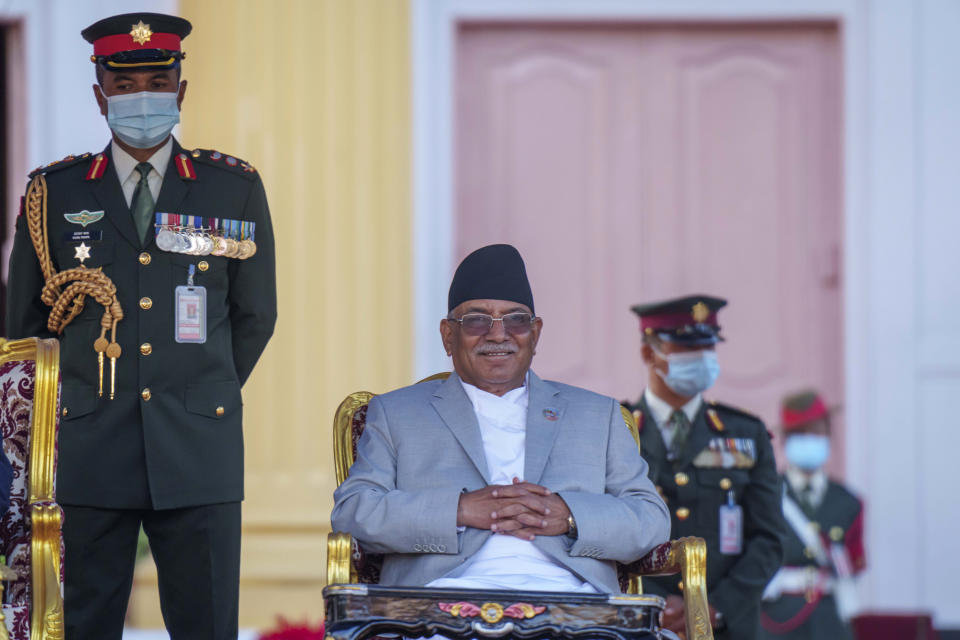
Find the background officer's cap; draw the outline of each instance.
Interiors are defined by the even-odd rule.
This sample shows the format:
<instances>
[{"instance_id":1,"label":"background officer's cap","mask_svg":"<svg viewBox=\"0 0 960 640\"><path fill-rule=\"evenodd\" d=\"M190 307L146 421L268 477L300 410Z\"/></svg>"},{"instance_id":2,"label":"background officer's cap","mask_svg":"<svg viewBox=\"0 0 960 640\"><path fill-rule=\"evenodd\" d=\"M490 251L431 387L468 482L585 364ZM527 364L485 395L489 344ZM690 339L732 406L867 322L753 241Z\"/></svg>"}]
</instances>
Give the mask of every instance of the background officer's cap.
<instances>
[{"instance_id":1,"label":"background officer's cap","mask_svg":"<svg viewBox=\"0 0 960 640\"><path fill-rule=\"evenodd\" d=\"M830 410L820 395L811 389L784 396L781 405L781 413L782 427L786 432L809 424L817 420L829 418Z\"/></svg>"},{"instance_id":2,"label":"background officer's cap","mask_svg":"<svg viewBox=\"0 0 960 640\"><path fill-rule=\"evenodd\" d=\"M640 317L641 331L647 335L656 335L663 340L689 346L701 346L714 344L723 339L720 333L720 327L717 322L717 311L726 305L727 301L723 299L704 295L693 295L657 302L635 305L630 309Z\"/></svg>"},{"instance_id":3,"label":"background officer's cap","mask_svg":"<svg viewBox=\"0 0 960 640\"><path fill-rule=\"evenodd\" d=\"M192 30L192 23L182 18L158 13L130 13L104 18L80 32L83 38L94 45L94 52L90 60L110 71L120 71L126 69L168 69L176 67L185 56L180 43Z\"/></svg>"}]
</instances>

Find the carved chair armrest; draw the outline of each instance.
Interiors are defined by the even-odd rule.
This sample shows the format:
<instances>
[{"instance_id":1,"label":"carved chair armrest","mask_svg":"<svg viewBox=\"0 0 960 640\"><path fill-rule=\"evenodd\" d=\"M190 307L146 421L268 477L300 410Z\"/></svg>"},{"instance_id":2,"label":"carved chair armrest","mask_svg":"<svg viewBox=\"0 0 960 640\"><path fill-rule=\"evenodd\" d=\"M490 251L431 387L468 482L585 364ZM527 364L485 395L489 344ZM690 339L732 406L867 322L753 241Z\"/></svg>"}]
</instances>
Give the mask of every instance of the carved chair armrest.
<instances>
[{"instance_id":1,"label":"carved chair armrest","mask_svg":"<svg viewBox=\"0 0 960 640\"><path fill-rule=\"evenodd\" d=\"M706 545L704 539L697 537L684 537L658 546L641 559L627 567L629 572L644 576L654 576L681 573L684 603L686 633L688 640L712 640L713 636L706 589Z\"/></svg>"},{"instance_id":2,"label":"carved chair armrest","mask_svg":"<svg viewBox=\"0 0 960 640\"><path fill-rule=\"evenodd\" d=\"M379 584L380 578L380 571L383 561L383 554L367 553L348 533L335 532L328 535L328 577L327 584L347 583L352 584Z\"/></svg>"},{"instance_id":3,"label":"carved chair armrest","mask_svg":"<svg viewBox=\"0 0 960 640\"><path fill-rule=\"evenodd\" d=\"M357 582L357 575L352 562L353 540L349 533L333 532L327 535L327 584L348 584Z\"/></svg>"}]
</instances>

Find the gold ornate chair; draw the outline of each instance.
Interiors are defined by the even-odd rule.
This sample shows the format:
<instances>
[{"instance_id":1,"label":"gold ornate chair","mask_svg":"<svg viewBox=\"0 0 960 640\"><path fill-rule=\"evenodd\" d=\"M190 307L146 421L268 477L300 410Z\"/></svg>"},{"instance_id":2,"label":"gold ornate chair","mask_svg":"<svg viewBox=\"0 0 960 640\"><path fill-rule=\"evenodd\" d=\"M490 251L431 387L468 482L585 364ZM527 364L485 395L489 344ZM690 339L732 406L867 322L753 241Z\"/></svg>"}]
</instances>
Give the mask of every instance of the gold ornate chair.
<instances>
[{"instance_id":1,"label":"gold ornate chair","mask_svg":"<svg viewBox=\"0 0 960 640\"><path fill-rule=\"evenodd\" d=\"M684 592L686 640L713 640L706 592L706 547L704 539L691 537L671 541L658 546L640 560L628 566L619 565L621 586L626 595L622 602L616 602L616 596L610 597L613 608L583 597L558 596L552 608L564 612L559 616L568 620L592 615L612 623L629 615L616 611L618 604L629 604L631 598L643 598L641 576L680 574ZM435 602L423 597L424 590L378 588L377 595L379 600L371 605L370 590L363 585L378 585L380 556L366 553L348 533L334 532L328 535L326 597L329 637L357 637L349 633L337 636L331 628L331 617L343 619L352 615L375 627L376 620L392 614L408 617L416 611L435 622L437 606L442 609L445 603ZM346 479L356 454L357 444L365 426L368 404L375 394L361 391L349 394L336 410L333 433L336 478L338 485ZM503 634L503 624L497 627L483 611L487 604L500 609L500 620L511 607L488 601L474 612L488 624L473 622L469 629L480 636ZM402 629L412 633L441 633L434 627L400 624L387 629L396 634ZM623 408L624 422L639 446L639 434L632 414ZM513 637L527 637L515 622L509 621ZM593 627L589 637L620 637L599 632ZM556 635L565 637L560 626L547 625ZM469 602L460 602L459 616L472 606ZM390 597L403 599L406 604L390 606ZM529 594L510 594L514 607L531 605L515 602L517 596ZM440 373L420 381L446 378L450 373ZM484 592L463 592L476 600ZM660 637L625 633L623 637ZM582 635L572 629L570 635ZM643 629L633 630L642 634Z\"/></svg>"},{"instance_id":2,"label":"gold ornate chair","mask_svg":"<svg viewBox=\"0 0 960 640\"><path fill-rule=\"evenodd\" d=\"M13 341L0 338L0 422L4 450L14 470L10 507L0 520L0 550L11 570L3 597L2 611L5 625L0 625L0 638L19 640L59 640L64 637L63 620L62 542L61 531L62 512L55 500L57 433L59 421L59 344L57 340L31 338Z\"/></svg>"}]
</instances>

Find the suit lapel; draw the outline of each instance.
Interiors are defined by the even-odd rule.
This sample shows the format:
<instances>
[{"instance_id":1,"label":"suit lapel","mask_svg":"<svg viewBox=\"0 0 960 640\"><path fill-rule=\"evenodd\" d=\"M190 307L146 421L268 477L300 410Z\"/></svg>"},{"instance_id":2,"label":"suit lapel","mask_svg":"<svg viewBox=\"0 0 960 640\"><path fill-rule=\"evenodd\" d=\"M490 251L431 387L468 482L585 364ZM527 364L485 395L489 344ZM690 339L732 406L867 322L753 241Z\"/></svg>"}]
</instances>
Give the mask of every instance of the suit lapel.
<instances>
[{"instance_id":1,"label":"suit lapel","mask_svg":"<svg viewBox=\"0 0 960 640\"><path fill-rule=\"evenodd\" d=\"M457 439L486 482L490 484L490 477L479 426L472 404L463 389L459 378L454 372L435 391L432 403L441 418Z\"/></svg>"},{"instance_id":2,"label":"suit lapel","mask_svg":"<svg viewBox=\"0 0 960 640\"><path fill-rule=\"evenodd\" d=\"M136 248L140 249L141 245L132 216L130 208L127 204L121 188L121 179L117 172L116 164L113 160L111 145L109 143L103 152L110 160L105 176L94 184L93 193L105 213L105 216L117 230L120 235Z\"/></svg>"},{"instance_id":3,"label":"suit lapel","mask_svg":"<svg viewBox=\"0 0 960 640\"><path fill-rule=\"evenodd\" d=\"M560 424L565 418L566 403L557 388L542 380L530 370L525 447L524 480L533 483L538 483L542 475L554 443Z\"/></svg>"},{"instance_id":4,"label":"suit lapel","mask_svg":"<svg viewBox=\"0 0 960 640\"><path fill-rule=\"evenodd\" d=\"M706 402L702 401L692 424L690 433L679 458L673 465L677 468L681 468L689 465L697 454L707 446L713 433L706 420Z\"/></svg>"},{"instance_id":5,"label":"suit lapel","mask_svg":"<svg viewBox=\"0 0 960 640\"><path fill-rule=\"evenodd\" d=\"M644 424L643 429L640 434L641 448L641 454L651 468L651 478L656 477L660 470L660 461L666 460L667 452L659 426L649 409L645 400L645 394L642 394L639 404L639 408L643 416Z\"/></svg>"}]
</instances>

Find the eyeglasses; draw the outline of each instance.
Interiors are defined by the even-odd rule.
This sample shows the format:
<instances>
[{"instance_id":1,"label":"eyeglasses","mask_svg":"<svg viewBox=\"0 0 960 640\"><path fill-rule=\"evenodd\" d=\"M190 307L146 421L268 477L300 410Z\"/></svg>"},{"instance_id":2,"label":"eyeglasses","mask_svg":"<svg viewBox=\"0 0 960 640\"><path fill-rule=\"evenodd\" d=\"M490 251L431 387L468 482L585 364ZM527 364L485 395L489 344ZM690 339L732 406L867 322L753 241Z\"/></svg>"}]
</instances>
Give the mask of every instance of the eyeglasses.
<instances>
[{"instance_id":1,"label":"eyeglasses","mask_svg":"<svg viewBox=\"0 0 960 640\"><path fill-rule=\"evenodd\" d=\"M488 314L474 313L465 314L460 318L446 318L451 322L459 322L464 333L470 336L480 336L485 335L492 329L493 323L497 321L501 322L505 332L515 336L524 335L530 332L534 318L530 313L522 312L517 312L504 315L499 318L495 318Z\"/></svg>"}]
</instances>

